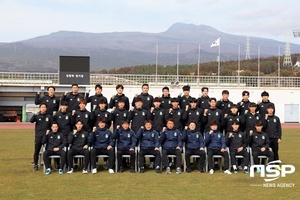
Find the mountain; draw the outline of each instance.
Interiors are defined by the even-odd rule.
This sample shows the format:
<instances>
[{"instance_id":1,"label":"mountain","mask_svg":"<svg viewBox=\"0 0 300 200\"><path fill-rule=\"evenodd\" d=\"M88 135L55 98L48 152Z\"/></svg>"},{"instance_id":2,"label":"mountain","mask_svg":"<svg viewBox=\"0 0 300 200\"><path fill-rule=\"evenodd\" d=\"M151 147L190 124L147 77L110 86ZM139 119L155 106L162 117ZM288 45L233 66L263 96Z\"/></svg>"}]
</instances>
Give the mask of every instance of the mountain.
<instances>
[{"instance_id":1,"label":"mountain","mask_svg":"<svg viewBox=\"0 0 300 200\"><path fill-rule=\"evenodd\" d=\"M238 45L241 45L241 58L245 57L246 36L229 34L219 31L211 26L180 23L176 23L164 32L158 33L126 32L96 33L92 33L69 31L61 31L38 37L22 41L7 43L0 43L0 71L7 71L46 72L57 72L59 67L59 55L82 56L90 56L91 70L96 71L115 68L156 63L156 48L158 44L158 63L161 65L175 65L177 61L177 48L179 45L179 64L190 64L197 63L199 44L201 45L201 62L215 61L218 54L218 47L210 48L211 43L219 37L221 37L221 60L238 60ZM277 56L279 45L283 50L286 43L270 39L255 37L250 37L251 51L251 58L257 57L257 50L260 45L260 57ZM294 52L300 52L300 45L292 44L291 47Z\"/></svg>"}]
</instances>

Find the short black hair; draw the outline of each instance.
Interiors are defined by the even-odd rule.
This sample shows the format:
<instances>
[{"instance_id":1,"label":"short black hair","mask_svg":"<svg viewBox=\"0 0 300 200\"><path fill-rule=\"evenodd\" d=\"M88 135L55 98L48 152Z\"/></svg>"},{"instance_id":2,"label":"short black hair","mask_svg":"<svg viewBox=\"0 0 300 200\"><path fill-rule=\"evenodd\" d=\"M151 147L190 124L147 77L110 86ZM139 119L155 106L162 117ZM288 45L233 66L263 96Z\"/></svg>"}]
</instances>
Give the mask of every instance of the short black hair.
<instances>
[{"instance_id":1,"label":"short black hair","mask_svg":"<svg viewBox=\"0 0 300 200\"><path fill-rule=\"evenodd\" d=\"M162 88L162 92L164 90L168 90L169 92L169 87L166 86Z\"/></svg>"},{"instance_id":2,"label":"short black hair","mask_svg":"<svg viewBox=\"0 0 300 200\"><path fill-rule=\"evenodd\" d=\"M102 86L100 84L96 84L95 87L96 90L98 88L102 90Z\"/></svg>"},{"instance_id":3,"label":"short black hair","mask_svg":"<svg viewBox=\"0 0 300 200\"><path fill-rule=\"evenodd\" d=\"M149 89L149 85L146 83L145 83L142 85L142 89L144 86L147 86Z\"/></svg>"},{"instance_id":4,"label":"short black hair","mask_svg":"<svg viewBox=\"0 0 300 200\"><path fill-rule=\"evenodd\" d=\"M213 99L215 102L217 101L215 97L211 97L209 100L210 103Z\"/></svg>"},{"instance_id":5,"label":"short black hair","mask_svg":"<svg viewBox=\"0 0 300 200\"><path fill-rule=\"evenodd\" d=\"M42 103L38 106L41 107L43 105L45 105L47 109L47 107L48 107L46 103Z\"/></svg>"},{"instance_id":6,"label":"short black hair","mask_svg":"<svg viewBox=\"0 0 300 200\"><path fill-rule=\"evenodd\" d=\"M104 99L100 99L98 103L99 104L107 104L107 101Z\"/></svg>"},{"instance_id":7,"label":"short black hair","mask_svg":"<svg viewBox=\"0 0 300 200\"><path fill-rule=\"evenodd\" d=\"M124 87L122 84L118 84L117 86L116 84L116 90L120 88L121 88L123 91Z\"/></svg>"},{"instance_id":8,"label":"short black hair","mask_svg":"<svg viewBox=\"0 0 300 200\"><path fill-rule=\"evenodd\" d=\"M201 90L203 92L205 90L209 91L208 87L202 87Z\"/></svg>"},{"instance_id":9,"label":"short black hair","mask_svg":"<svg viewBox=\"0 0 300 200\"><path fill-rule=\"evenodd\" d=\"M54 88L53 89L55 92L55 87L53 86L48 86L47 89L48 92L50 88Z\"/></svg>"},{"instance_id":10,"label":"short black hair","mask_svg":"<svg viewBox=\"0 0 300 200\"><path fill-rule=\"evenodd\" d=\"M71 87L75 86L79 87L78 84L74 83L71 85Z\"/></svg>"},{"instance_id":11,"label":"short black hair","mask_svg":"<svg viewBox=\"0 0 300 200\"><path fill-rule=\"evenodd\" d=\"M185 91L190 91L190 86L188 85L186 85L182 87L182 90Z\"/></svg>"},{"instance_id":12,"label":"short black hair","mask_svg":"<svg viewBox=\"0 0 300 200\"><path fill-rule=\"evenodd\" d=\"M249 91L243 91L242 94L242 96L246 96L245 95L249 96L250 95Z\"/></svg>"},{"instance_id":13,"label":"short black hair","mask_svg":"<svg viewBox=\"0 0 300 200\"><path fill-rule=\"evenodd\" d=\"M261 120L257 120L259 121L256 121L255 126L263 126L263 124Z\"/></svg>"},{"instance_id":14,"label":"short black hair","mask_svg":"<svg viewBox=\"0 0 300 200\"><path fill-rule=\"evenodd\" d=\"M229 94L229 91L227 90L223 90L222 92L222 96L224 94Z\"/></svg>"}]
</instances>

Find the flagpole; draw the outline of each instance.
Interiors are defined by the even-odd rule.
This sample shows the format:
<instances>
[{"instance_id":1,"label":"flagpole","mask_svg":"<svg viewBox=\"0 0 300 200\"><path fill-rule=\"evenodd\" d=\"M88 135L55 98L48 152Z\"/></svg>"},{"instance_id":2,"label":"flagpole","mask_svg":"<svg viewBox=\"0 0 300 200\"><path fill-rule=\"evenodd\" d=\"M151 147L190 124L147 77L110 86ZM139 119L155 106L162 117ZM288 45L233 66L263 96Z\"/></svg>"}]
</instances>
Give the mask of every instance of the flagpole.
<instances>
[{"instance_id":1,"label":"flagpole","mask_svg":"<svg viewBox=\"0 0 300 200\"><path fill-rule=\"evenodd\" d=\"M238 84L240 87L240 44L238 47Z\"/></svg>"},{"instance_id":2,"label":"flagpole","mask_svg":"<svg viewBox=\"0 0 300 200\"><path fill-rule=\"evenodd\" d=\"M219 46L218 53L218 86L220 86L220 50L221 42L219 39L219 43L218 48Z\"/></svg>"},{"instance_id":3,"label":"flagpole","mask_svg":"<svg viewBox=\"0 0 300 200\"><path fill-rule=\"evenodd\" d=\"M278 85L280 88L280 72L281 74L280 69L280 45L278 48Z\"/></svg>"},{"instance_id":4,"label":"flagpole","mask_svg":"<svg viewBox=\"0 0 300 200\"><path fill-rule=\"evenodd\" d=\"M177 80L176 80L178 83L179 79L179 43L177 46Z\"/></svg>"},{"instance_id":5,"label":"flagpole","mask_svg":"<svg viewBox=\"0 0 300 200\"><path fill-rule=\"evenodd\" d=\"M199 47L198 58L198 63L197 76L197 85L199 85L199 81L200 69L200 52L201 54L200 50L201 52L201 47L199 43Z\"/></svg>"},{"instance_id":6,"label":"flagpole","mask_svg":"<svg viewBox=\"0 0 300 200\"><path fill-rule=\"evenodd\" d=\"M155 79L156 81L155 80L156 84L157 86L157 82L158 68L158 44L156 44L156 77Z\"/></svg>"},{"instance_id":7,"label":"flagpole","mask_svg":"<svg viewBox=\"0 0 300 200\"><path fill-rule=\"evenodd\" d=\"M260 44L258 47L258 87L260 87Z\"/></svg>"}]
</instances>

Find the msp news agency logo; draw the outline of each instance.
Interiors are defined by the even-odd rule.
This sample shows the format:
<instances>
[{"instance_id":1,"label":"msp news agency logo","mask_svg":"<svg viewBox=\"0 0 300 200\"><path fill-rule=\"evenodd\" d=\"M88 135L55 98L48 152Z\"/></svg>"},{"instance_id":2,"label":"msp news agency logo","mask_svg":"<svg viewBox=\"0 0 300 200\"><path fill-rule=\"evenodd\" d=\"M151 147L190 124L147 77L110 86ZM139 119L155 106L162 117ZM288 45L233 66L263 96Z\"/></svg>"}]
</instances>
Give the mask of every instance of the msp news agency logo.
<instances>
[{"instance_id":1,"label":"msp news agency logo","mask_svg":"<svg viewBox=\"0 0 300 200\"><path fill-rule=\"evenodd\" d=\"M260 169L260 174L259 172L260 177L264 178L265 183L264 184L250 185L253 186L272 187L295 187L295 183L269 183L276 180L280 178L284 178L288 175L293 174L295 171L295 166L287 164L280 165L278 165L282 163L281 160L277 160L268 163L265 165L252 165L250 168L250 176L252 179L255 175L256 169Z\"/></svg>"}]
</instances>

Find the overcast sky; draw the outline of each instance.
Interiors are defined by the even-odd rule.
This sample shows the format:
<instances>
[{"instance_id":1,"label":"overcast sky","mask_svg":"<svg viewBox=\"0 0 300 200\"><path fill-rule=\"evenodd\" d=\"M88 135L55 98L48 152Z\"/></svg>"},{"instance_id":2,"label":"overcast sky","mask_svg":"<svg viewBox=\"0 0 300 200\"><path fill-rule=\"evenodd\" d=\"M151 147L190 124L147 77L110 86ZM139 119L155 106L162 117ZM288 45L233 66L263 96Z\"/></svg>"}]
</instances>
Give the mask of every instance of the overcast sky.
<instances>
[{"instance_id":1,"label":"overcast sky","mask_svg":"<svg viewBox=\"0 0 300 200\"><path fill-rule=\"evenodd\" d=\"M268 1L258 0L155 0L27 0L0 0L0 42L13 42L48 34L62 30L89 32L97 33L110 32L137 31L154 33L163 32L176 22L191 23L198 25L208 25L226 33L275 39L284 42L289 38L290 42L300 44L300 38L294 38L292 33L294 29L300 29L300 19L299 14L300 8L298 0L272 0Z\"/></svg>"}]
</instances>

